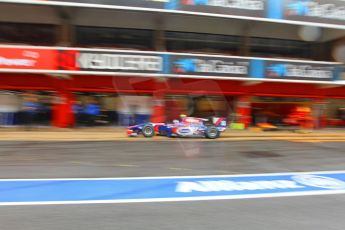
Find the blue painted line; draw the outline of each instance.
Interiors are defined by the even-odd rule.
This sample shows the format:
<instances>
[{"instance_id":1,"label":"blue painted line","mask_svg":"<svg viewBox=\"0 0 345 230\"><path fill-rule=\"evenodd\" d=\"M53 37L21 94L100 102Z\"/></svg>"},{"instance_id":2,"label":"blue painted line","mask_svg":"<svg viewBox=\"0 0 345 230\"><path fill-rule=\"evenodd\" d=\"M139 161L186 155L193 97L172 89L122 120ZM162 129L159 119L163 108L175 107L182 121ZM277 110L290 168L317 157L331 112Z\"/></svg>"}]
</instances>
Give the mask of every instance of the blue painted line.
<instances>
[{"instance_id":1,"label":"blue painted line","mask_svg":"<svg viewBox=\"0 0 345 230\"><path fill-rule=\"evenodd\" d=\"M220 199L252 198L261 197L289 196L302 195L335 194L345 193L345 171L339 171L337 172L323 172L268 174L254 175L214 176L180 177L129 178L89 179L50 179L10 180L0 180L0 205L39 204L90 203L144 202Z\"/></svg>"}]
</instances>

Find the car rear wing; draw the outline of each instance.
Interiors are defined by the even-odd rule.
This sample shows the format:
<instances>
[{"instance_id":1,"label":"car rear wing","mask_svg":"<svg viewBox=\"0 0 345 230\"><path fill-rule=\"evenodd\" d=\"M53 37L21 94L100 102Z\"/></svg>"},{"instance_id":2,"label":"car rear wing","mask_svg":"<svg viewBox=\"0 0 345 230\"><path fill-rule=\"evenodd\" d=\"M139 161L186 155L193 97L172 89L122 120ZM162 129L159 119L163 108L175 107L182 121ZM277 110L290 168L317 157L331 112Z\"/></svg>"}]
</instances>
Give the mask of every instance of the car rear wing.
<instances>
[{"instance_id":1,"label":"car rear wing","mask_svg":"<svg viewBox=\"0 0 345 230\"><path fill-rule=\"evenodd\" d=\"M227 122L225 117L214 117L210 118L212 119L213 126L214 125L217 127L221 127L226 128L227 126Z\"/></svg>"}]
</instances>

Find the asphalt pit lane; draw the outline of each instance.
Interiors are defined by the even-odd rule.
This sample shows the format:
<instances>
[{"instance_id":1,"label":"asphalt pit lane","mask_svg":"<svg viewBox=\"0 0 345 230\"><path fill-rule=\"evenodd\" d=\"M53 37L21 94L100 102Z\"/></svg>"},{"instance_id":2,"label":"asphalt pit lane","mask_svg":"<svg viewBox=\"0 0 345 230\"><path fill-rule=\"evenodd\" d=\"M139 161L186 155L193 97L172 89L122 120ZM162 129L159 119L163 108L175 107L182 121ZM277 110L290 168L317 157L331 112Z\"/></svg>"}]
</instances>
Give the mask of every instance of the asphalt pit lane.
<instances>
[{"instance_id":1,"label":"asphalt pit lane","mask_svg":"<svg viewBox=\"0 0 345 230\"><path fill-rule=\"evenodd\" d=\"M267 158L282 157L282 155L269 151L246 151L241 153L247 157L250 158Z\"/></svg>"}]
</instances>

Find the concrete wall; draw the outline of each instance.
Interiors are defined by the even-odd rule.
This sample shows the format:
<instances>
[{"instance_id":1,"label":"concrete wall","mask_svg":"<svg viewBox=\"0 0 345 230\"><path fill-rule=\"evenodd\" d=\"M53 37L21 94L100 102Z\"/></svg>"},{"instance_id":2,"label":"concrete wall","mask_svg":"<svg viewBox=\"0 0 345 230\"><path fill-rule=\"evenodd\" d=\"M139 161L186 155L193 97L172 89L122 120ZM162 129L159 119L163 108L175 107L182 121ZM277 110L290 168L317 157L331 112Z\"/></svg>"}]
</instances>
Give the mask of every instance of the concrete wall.
<instances>
[{"instance_id":1,"label":"concrete wall","mask_svg":"<svg viewBox=\"0 0 345 230\"><path fill-rule=\"evenodd\" d=\"M54 8L46 6L19 5L7 4L0 4L0 22L13 22L30 23L53 24L59 24L60 22L59 16Z\"/></svg>"}]
</instances>

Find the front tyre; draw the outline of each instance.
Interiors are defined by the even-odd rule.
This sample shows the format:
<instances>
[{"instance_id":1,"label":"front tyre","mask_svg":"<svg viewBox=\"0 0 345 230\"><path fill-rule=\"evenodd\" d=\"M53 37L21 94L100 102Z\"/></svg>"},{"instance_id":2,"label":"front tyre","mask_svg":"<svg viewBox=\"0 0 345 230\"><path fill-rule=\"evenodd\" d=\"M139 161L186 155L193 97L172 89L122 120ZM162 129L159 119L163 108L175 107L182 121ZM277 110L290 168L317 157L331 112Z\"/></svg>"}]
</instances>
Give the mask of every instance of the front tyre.
<instances>
[{"instance_id":1,"label":"front tyre","mask_svg":"<svg viewBox=\"0 0 345 230\"><path fill-rule=\"evenodd\" d=\"M214 126L208 126L205 132L205 134L206 138L213 139L214 139L218 138L220 133L219 133L218 129Z\"/></svg>"},{"instance_id":2,"label":"front tyre","mask_svg":"<svg viewBox=\"0 0 345 230\"><path fill-rule=\"evenodd\" d=\"M154 127L152 125L148 124L149 125L144 125L142 129L143 136L146 137L153 137L155 134Z\"/></svg>"}]
</instances>

